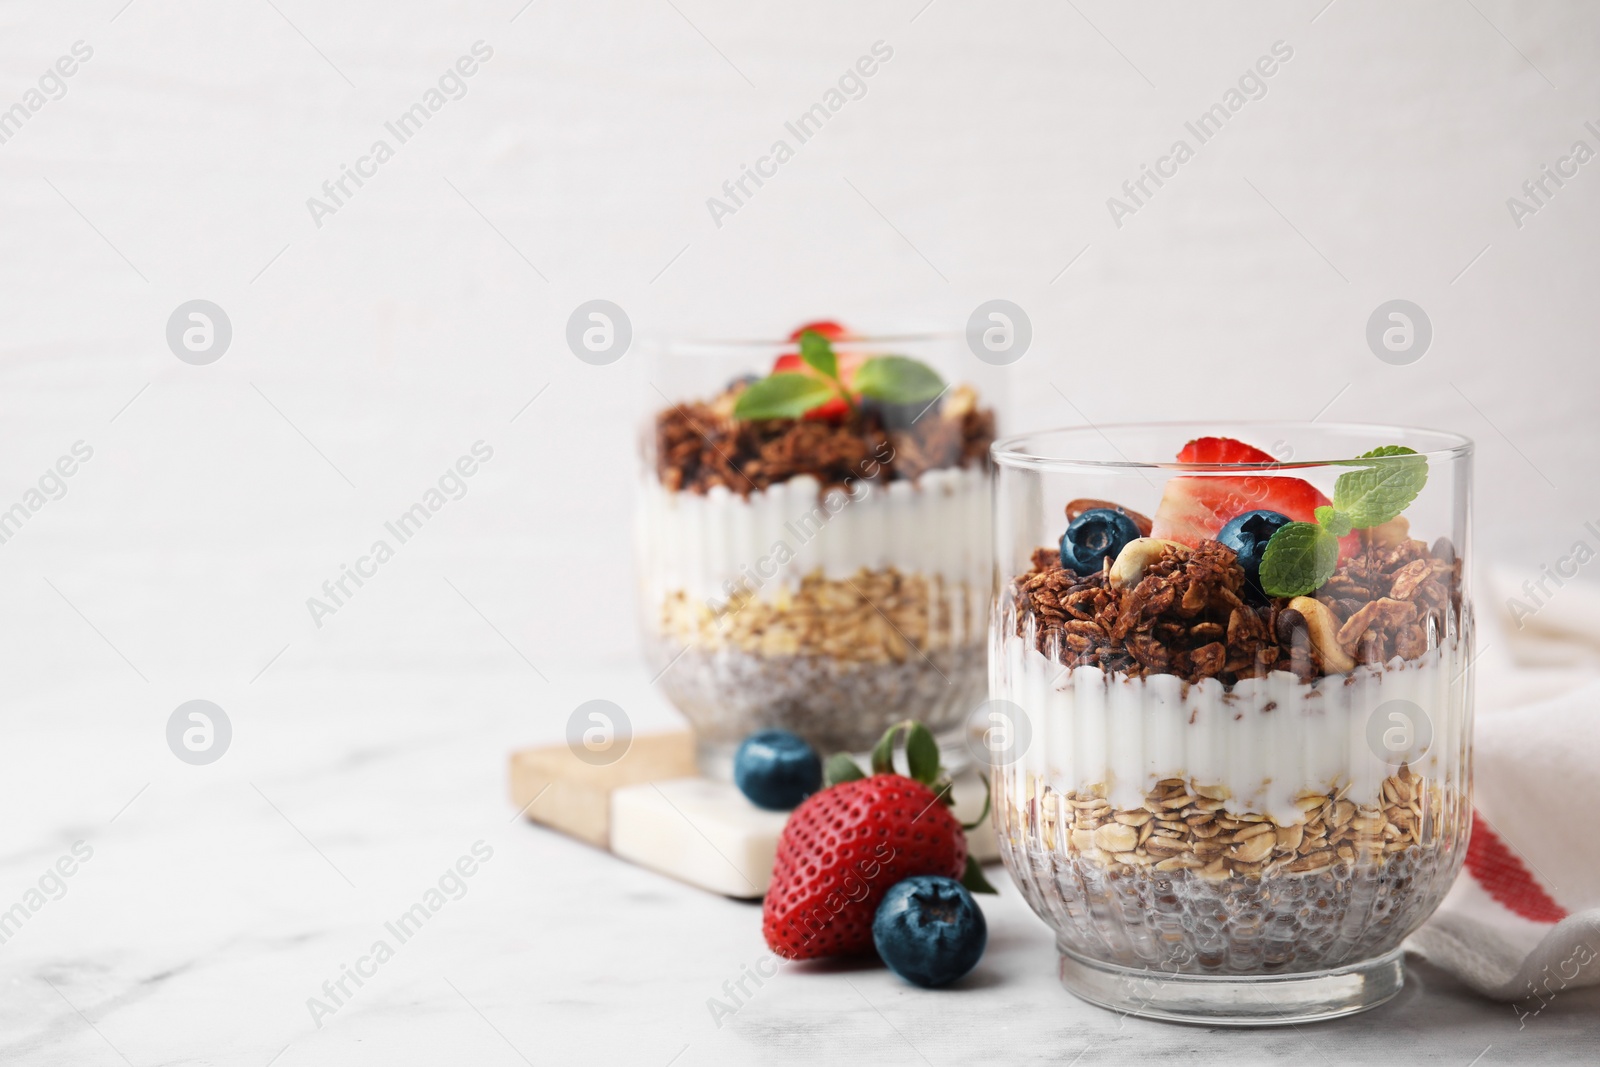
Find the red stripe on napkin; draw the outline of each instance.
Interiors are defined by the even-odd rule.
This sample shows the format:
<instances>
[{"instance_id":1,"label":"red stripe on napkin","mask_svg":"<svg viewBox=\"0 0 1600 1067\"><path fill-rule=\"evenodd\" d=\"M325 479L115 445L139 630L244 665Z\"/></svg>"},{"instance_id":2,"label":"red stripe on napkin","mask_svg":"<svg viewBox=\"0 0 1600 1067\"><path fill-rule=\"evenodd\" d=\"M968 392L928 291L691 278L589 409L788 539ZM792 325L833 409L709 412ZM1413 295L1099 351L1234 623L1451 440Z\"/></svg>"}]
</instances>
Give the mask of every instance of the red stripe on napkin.
<instances>
[{"instance_id":1,"label":"red stripe on napkin","mask_svg":"<svg viewBox=\"0 0 1600 1067\"><path fill-rule=\"evenodd\" d=\"M1517 915L1534 922L1557 923L1569 915L1538 883L1520 859L1490 827L1480 814L1474 811L1474 821L1469 840L1465 862L1468 871L1496 901Z\"/></svg>"}]
</instances>

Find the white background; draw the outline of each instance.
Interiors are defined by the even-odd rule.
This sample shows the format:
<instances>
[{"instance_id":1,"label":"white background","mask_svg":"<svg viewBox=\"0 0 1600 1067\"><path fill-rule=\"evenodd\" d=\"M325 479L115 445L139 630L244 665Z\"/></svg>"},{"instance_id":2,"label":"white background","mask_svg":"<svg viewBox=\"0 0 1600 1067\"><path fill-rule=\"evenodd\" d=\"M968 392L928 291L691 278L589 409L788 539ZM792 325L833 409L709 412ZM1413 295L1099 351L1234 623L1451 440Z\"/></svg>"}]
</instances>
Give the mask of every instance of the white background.
<instances>
[{"instance_id":1,"label":"white background","mask_svg":"<svg viewBox=\"0 0 1600 1067\"><path fill-rule=\"evenodd\" d=\"M639 336L770 334L822 315L863 327L962 323L980 301L1003 296L1032 316L1034 348L1011 372L1010 428L1154 418L1367 418L1460 430L1479 441L1478 554L1530 577L1600 519L1596 359L1600 162L1591 162L1519 229L1505 202L1600 122L1600 13L1585 3L1001 4L954 0L756 5L718 1L361 3L71 0L0 4L0 110L81 39L95 54L0 152L0 509L81 439L95 455L0 551L6 745L5 903L72 839L109 834L79 888L0 951L0 972L19 987L13 1022L28 1048L81 1039L83 1054L111 1055L35 977L54 974L137 1061L219 1055L259 1063L308 1027L301 1003L347 949L311 953L259 988L249 937L372 925L471 844L484 812L509 856L532 846L498 819L505 750L559 734L567 711L592 696L623 700L640 726L672 722L635 661L627 519L643 345L608 368L581 364L562 340L573 307L599 296L625 307ZM480 438L495 457L349 604L317 628L305 603ZM305 205L479 39L495 50L467 87L320 229ZM894 55L823 131L719 229L704 204L881 39ZM1105 204L1280 39L1294 56L1181 172L1118 229ZM196 696L218 701L233 716L236 750L203 773L171 759L162 732L173 707ZM1364 341L1370 311L1395 297L1417 301L1433 320L1432 349L1407 368L1379 363ZM194 297L216 301L233 321L232 347L212 366L182 364L165 345L167 316ZM248 964L126 1009L128 995L156 970L232 947ZM255 996L261 1032L180 1038L197 996ZM537 906L536 885L504 885L505 915ZM530 955L570 915L544 914L525 936ZM309 849L309 838L362 888L357 901ZM353 1054L324 1030L305 1063ZM457 822L444 814L464 790L476 805ZM403 984L373 998L404 1015ZM512 860L560 880L547 858Z\"/></svg>"},{"instance_id":2,"label":"white background","mask_svg":"<svg viewBox=\"0 0 1600 1067\"><path fill-rule=\"evenodd\" d=\"M408 652L438 656L462 621L440 573L482 574L465 593L546 662L629 653L627 512L638 359L594 369L573 359L561 339L571 309L598 295L627 308L640 337L689 331L771 334L807 317L961 325L977 303L1000 295L1030 311L1035 349L1017 368L1013 428L1081 422L1051 381L1090 419L1253 417L1379 419L1461 430L1480 441L1479 546L1535 573L1600 516L1594 476L1600 160L1517 230L1504 202L1600 122L1594 15L1582 5L1334 4L1208 9L932 4L826 4L786 10L706 3L584 4L508 4L278 5L317 49L263 1L213 5L137 0L112 23L115 4L7 4L0 102L10 104L78 38L96 55L0 152L4 337L0 480L8 503L78 437L98 447L98 460L5 551L0 587L19 612L42 620L5 652L25 664L60 648L55 597L37 575L102 589L95 620L125 636L128 657L162 672L253 672L288 640L292 660L342 662L395 649L369 622L402 611ZM498 448L481 481L337 621L314 632L304 601L477 438ZM717 229L704 203L880 39L895 57L744 209ZM1104 203L1280 39L1295 53L1254 100L1119 231ZM496 55L344 209L316 229L305 203L480 38ZM1417 301L1435 323L1431 352L1410 368L1380 364L1363 340L1371 309L1396 296ZM197 296L227 309L236 335L225 359L204 369L178 363L163 343L167 315ZM356 486L353 490L257 393L258 388ZM146 382L151 388L113 424L107 422Z\"/></svg>"}]
</instances>

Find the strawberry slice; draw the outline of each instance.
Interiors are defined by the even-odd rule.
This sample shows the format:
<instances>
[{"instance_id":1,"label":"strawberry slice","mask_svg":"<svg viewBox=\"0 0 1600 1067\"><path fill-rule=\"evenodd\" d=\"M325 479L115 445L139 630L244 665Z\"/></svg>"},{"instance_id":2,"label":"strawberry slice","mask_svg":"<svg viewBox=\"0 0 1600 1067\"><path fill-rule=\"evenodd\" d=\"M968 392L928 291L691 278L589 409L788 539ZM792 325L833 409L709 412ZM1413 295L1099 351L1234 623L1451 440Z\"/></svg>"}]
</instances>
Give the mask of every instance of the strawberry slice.
<instances>
[{"instance_id":1,"label":"strawberry slice","mask_svg":"<svg viewBox=\"0 0 1600 1067\"><path fill-rule=\"evenodd\" d=\"M797 328L790 334L788 340L797 341L803 333L809 330L818 333L831 342L850 337L849 331L839 323L829 320L819 320L804 324Z\"/></svg>"},{"instance_id":2,"label":"strawberry slice","mask_svg":"<svg viewBox=\"0 0 1600 1067\"><path fill-rule=\"evenodd\" d=\"M836 396L809 410L803 417L814 420L839 420L847 416L849 409L843 398ZM847 387L851 385L855 374L865 357L858 351L836 352L840 377ZM816 371L804 362L798 353L787 353L779 356L773 365L773 373L797 373L817 375ZM802 329L814 328L815 324Z\"/></svg>"},{"instance_id":3,"label":"strawberry slice","mask_svg":"<svg viewBox=\"0 0 1600 1067\"><path fill-rule=\"evenodd\" d=\"M1330 500L1314 486L1302 479L1279 475L1176 477L1169 480L1153 520L1151 536L1197 547L1201 541L1214 539L1226 522L1246 511L1260 509L1275 511L1297 521L1315 522L1315 508L1330 504ZM1353 531L1340 539L1340 561L1346 560L1360 548L1358 534Z\"/></svg>"},{"instance_id":4,"label":"strawberry slice","mask_svg":"<svg viewBox=\"0 0 1600 1067\"><path fill-rule=\"evenodd\" d=\"M1277 463L1276 457L1256 447L1235 439L1223 437L1203 437L1189 441L1177 455L1178 462L1202 464L1258 463Z\"/></svg>"},{"instance_id":5,"label":"strawberry slice","mask_svg":"<svg viewBox=\"0 0 1600 1067\"><path fill-rule=\"evenodd\" d=\"M1202 540L1214 539L1225 523L1247 510L1264 509L1278 512L1295 521L1315 522L1314 509L1332 502L1309 482L1284 475L1252 475L1208 477L1176 477L1169 481L1155 515L1151 536L1177 541L1195 548ZM1278 464L1275 456L1244 442L1224 437L1203 437L1189 441L1177 455L1179 462L1214 464ZM1340 560L1346 559L1359 548L1357 535L1353 532L1340 540Z\"/></svg>"},{"instance_id":6,"label":"strawberry slice","mask_svg":"<svg viewBox=\"0 0 1600 1067\"><path fill-rule=\"evenodd\" d=\"M1295 477L1267 475L1246 476L1176 477L1169 480L1153 519L1151 536L1197 547L1202 541L1213 539L1225 523L1245 511L1260 509L1276 511L1296 521L1315 522L1314 509L1330 503L1329 499L1308 482Z\"/></svg>"}]
</instances>

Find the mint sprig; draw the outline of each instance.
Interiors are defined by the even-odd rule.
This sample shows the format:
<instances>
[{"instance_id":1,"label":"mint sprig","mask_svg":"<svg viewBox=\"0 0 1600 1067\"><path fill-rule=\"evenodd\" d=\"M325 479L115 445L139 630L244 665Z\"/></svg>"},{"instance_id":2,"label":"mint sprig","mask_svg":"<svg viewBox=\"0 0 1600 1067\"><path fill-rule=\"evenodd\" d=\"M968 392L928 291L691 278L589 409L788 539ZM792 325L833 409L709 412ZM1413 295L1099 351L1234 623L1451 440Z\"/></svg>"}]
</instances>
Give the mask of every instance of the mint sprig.
<instances>
[{"instance_id":1,"label":"mint sprig","mask_svg":"<svg viewBox=\"0 0 1600 1067\"><path fill-rule=\"evenodd\" d=\"M813 375L781 371L751 384L740 393L734 409L735 418L750 420L784 418L797 418L830 399L836 392L827 380Z\"/></svg>"},{"instance_id":2,"label":"mint sprig","mask_svg":"<svg viewBox=\"0 0 1600 1067\"><path fill-rule=\"evenodd\" d=\"M1333 508L1347 517L1354 528L1366 528L1382 524L1399 516L1414 500L1427 480L1428 470L1426 458L1403 446L1385 446L1363 454L1358 460L1380 462L1339 476L1334 488Z\"/></svg>"},{"instance_id":3,"label":"mint sprig","mask_svg":"<svg viewBox=\"0 0 1600 1067\"><path fill-rule=\"evenodd\" d=\"M1428 479L1427 459L1408 447L1391 445L1377 448L1342 464L1361 468L1340 475L1335 484L1332 504L1315 508L1315 522L1289 522L1271 537L1263 553L1260 571L1262 589L1272 597L1304 596L1323 586L1332 575L1338 563L1339 539L1354 529L1372 528L1394 520L1414 501Z\"/></svg>"},{"instance_id":4,"label":"mint sprig","mask_svg":"<svg viewBox=\"0 0 1600 1067\"><path fill-rule=\"evenodd\" d=\"M777 372L746 387L735 402L733 417L743 420L797 418L837 396L843 400L852 415L859 415L858 396L893 404L925 403L936 399L947 388L941 377L927 365L904 356L887 355L868 358L856 369L852 382L847 384L840 373L838 357L830 340L815 330L806 330L799 339L800 359L816 373Z\"/></svg>"},{"instance_id":5,"label":"mint sprig","mask_svg":"<svg viewBox=\"0 0 1600 1067\"><path fill-rule=\"evenodd\" d=\"M838 369L837 358L828 339L816 331L808 330L802 333L800 340L800 354L803 361L821 374L830 379L838 380Z\"/></svg>"},{"instance_id":6,"label":"mint sprig","mask_svg":"<svg viewBox=\"0 0 1600 1067\"><path fill-rule=\"evenodd\" d=\"M863 396L894 404L909 404L930 402L945 390L945 384L939 375L927 365L904 356L888 355L867 359L857 371L854 381L855 390Z\"/></svg>"},{"instance_id":7,"label":"mint sprig","mask_svg":"<svg viewBox=\"0 0 1600 1067\"><path fill-rule=\"evenodd\" d=\"M1350 521L1349 516L1332 506L1320 506L1314 509L1314 520L1330 532L1336 538L1341 538L1350 532L1353 527Z\"/></svg>"},{"instance_id":8,"label":"mint sprig","mask_svg":"<svg viewBox=\"0 0 1600 1067\"><path fill-rule=\"evenodd\" d=\"M1338 537L1325 526L1312 522L1290 522L1274 533L1264 551L1260 567L1261 586L1271 596L1289 597L1306 595L1326 582L1337 566L1339 547Z\"/></svg>"}]
</instances>

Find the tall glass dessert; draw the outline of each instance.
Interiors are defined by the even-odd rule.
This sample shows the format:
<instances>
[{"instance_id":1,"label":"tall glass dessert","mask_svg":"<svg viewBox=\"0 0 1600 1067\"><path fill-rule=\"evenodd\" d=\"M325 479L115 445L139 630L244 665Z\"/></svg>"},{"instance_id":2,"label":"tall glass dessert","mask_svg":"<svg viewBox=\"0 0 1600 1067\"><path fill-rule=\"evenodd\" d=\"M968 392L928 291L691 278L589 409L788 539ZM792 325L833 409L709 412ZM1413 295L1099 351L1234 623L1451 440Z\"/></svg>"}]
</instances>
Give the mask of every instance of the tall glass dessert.
<instances>
[{"instance_id":1,"label":"tall glass dessert","mask_svg":"<svg viewBox=\"0 0 1600 1067\"><path fill-rule=\"evenodd\" d=\"M955 339L941 336L858 337L831 323L815 323L778 342L697 342L673 346L659 361L654 407L644 431L636 538L644 637L659 683L696 731L703 770L726 777L733 750L750 733L770 726L793 730L822 752L865 751L894 721L913 716L952 739L965 713L983 699L987 615L992 583L989 459L996 417L975 390L956 377Z\"/></svg>"},{"instance_id":2,"label":"tall glass dessert","mask_svg":"<svg viewBox=\"0 0 1600 1067\"><path fill-rule=\"evenodd\" d=\"M991 695L1014 721L1010 750L997 753L995 816L1006 866L1034 909L1055 931L1063 984L1086 1000L1145 1015L1211 1023L1272 1024L1350 1014L1389 999L1404 982L1399 944L1435 910L1461 865L1470 822L1472 617L1466 579L1471 443L1452 434L1389 427L1267 424L1106 427L1036 434L997 443L996 546L1002 584L991 631Z\"/></svg>"}]
</instances>

